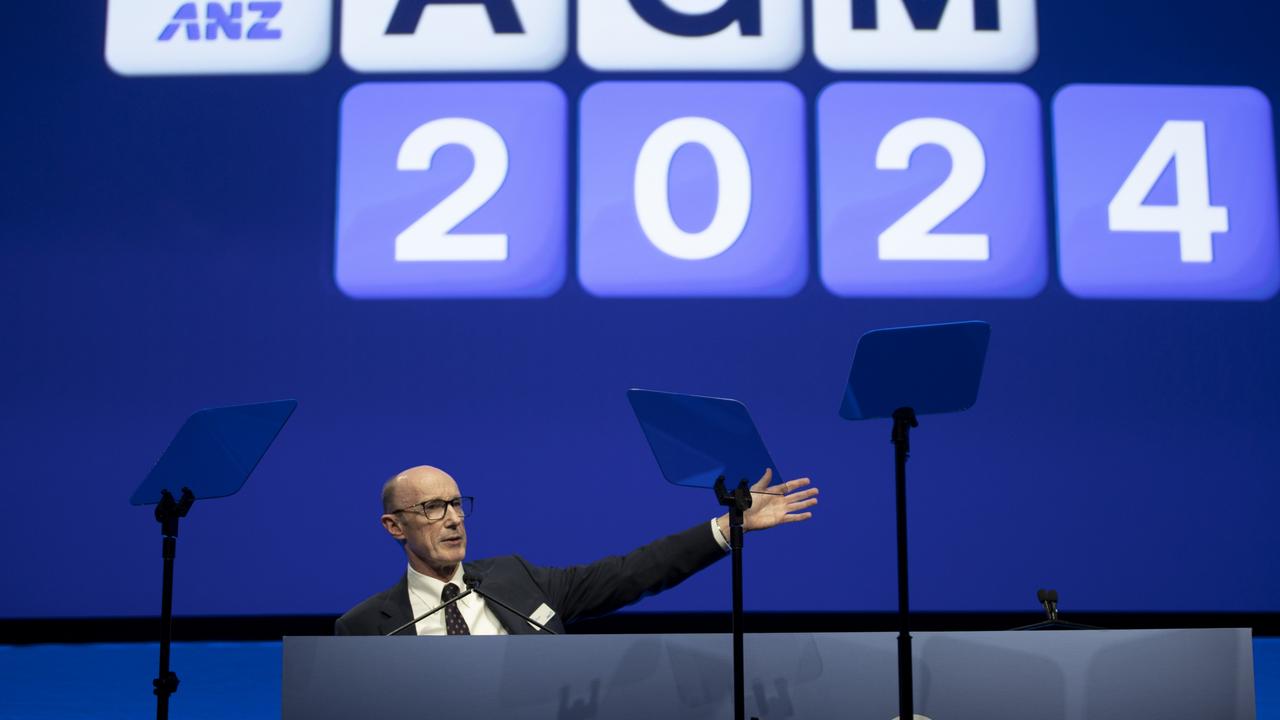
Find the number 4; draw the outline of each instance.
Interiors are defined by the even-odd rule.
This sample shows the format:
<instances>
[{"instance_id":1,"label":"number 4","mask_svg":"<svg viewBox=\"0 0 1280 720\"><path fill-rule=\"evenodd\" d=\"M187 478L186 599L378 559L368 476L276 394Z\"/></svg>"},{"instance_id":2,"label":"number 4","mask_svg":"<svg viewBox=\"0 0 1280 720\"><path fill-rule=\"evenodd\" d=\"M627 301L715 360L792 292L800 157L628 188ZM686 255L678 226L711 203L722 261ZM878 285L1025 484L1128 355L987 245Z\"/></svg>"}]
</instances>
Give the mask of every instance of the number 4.
<instances>
[{"instance_id":1,"label":"number 4","mask_svg":"<svg viewBox=\"0 0 1280 720\"><path fill-rule=\"evenodd\" d=\"M1227 207L1210 205L1205 126L1203 121L1170 120L1165 122L1109 204L1109 223L1111 231L1159 232L1175 232L1179 235L1181 261L1185 263L1209 263L1213 261L1212 234L1227 232L1229 228ZM1177 199L1175 205L1149 205L1144 202L1170 162L1175 164Z\"/></svg>"}]
</instances>

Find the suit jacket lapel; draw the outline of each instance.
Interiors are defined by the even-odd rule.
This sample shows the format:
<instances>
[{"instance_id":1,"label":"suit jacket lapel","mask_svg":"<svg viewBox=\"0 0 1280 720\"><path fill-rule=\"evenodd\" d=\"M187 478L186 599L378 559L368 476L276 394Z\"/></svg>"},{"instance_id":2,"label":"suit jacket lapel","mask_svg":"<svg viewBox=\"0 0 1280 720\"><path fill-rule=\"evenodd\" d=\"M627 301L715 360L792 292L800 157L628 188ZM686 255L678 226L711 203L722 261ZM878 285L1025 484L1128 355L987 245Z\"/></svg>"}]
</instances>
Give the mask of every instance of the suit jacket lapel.
<instances>
[{"instance_id":1,"label":"suit jacket lapel","mask_svg":"<svg viewBox=\"0 0 1280 720\"><path fill-rule=\"evenodd\" d=\"M509 634L530 634L537 631L531 626L524 620L517 615L503 608L495 603L486 601L486 605L494 614L506 629Z\"/></svg>"},{"instance_id":2,"label":"suit jacket lapel","mask_svg":"<svg viewBox=\"0 0 1280 720\"><path fill-rule=\"evenodd\" d=\"M383 617L378 626L378 633L384 635L414 618L409 596L406 574L402 576L399 582L385 593L380 611ZM412 626L401 631L400 635L412 635L417 632Z\"/></svg>"},{"instance_id":3,"label":"suit jacket lapel","mask_svg":"<svg viewBox=\"0 0 1280 720\"><path fill-rule=\"evenodd\" d=\"M508 582L498 573L488 573L480 585L480 589L513 607L522 610L529 600L527 590L523 592L515 584ZM532 634L539 631L518 615L507 610L495 602L486 600L486 607L492 611L506 629L509 634Z\"/></svg>"}]
</instances>

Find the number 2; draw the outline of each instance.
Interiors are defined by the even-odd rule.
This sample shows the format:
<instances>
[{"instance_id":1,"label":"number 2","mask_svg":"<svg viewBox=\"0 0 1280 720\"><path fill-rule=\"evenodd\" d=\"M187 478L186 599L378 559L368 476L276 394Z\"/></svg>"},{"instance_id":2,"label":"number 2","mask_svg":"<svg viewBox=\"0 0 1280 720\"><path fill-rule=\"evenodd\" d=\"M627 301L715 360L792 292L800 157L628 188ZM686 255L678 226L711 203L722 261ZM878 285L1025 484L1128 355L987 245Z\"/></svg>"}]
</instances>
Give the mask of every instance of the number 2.
<instances>
[{"instance_id":1,"label":"number 2","mask_svg":"<svg viewBox=\"0 0 1280 720\"><path fill-rule=\"evenodd\" d=\"M939 145L951 156L951 172L940 186L880 234L878 248L879 260L936 261L985 261L989 259L989 235L982 234L934 233L934 229L965 204L981 186L986 170L985 154L980 141L971 130L958 122L941 118L916 118L897 125L884 136L877 150L876 165L878 169L904 170L909 168L912 153L921 146L929 144Z\"/></svg>"},{"instance_id":2,"label":"number 2","mask_svg":"<svg viewBox=\"0 0 1280 720\"><path fill-rule=\"evenodd\" d=\"M395 260L399 262L424 261L505 261L508 255L508 234L465 234L451 232L455 227L486 204L502 186L508 171L508 151L501 135L490 126L475 119L454 117L434 120L418 127L402 142L397 159L397 169L401 171L424 171L429 169L435 153L446 145L461 145L471 152L474 162L472 173L459 187L397 236L395 242Z\"/></svg>"}]
</instances>

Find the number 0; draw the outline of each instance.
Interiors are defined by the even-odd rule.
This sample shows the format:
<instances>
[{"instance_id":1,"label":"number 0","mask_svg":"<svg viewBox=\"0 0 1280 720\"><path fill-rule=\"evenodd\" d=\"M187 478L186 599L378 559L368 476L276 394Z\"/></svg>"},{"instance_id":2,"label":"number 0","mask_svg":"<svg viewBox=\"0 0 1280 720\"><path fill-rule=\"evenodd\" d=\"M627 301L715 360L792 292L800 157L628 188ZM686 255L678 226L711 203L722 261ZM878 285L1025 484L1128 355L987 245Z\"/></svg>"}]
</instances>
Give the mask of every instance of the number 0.
<instances>
[{"instance_id":1,"label":"number 0","mask_svg":"<svg viewBox=\"0 0 1280 720\"><path fill-rule=\"evenodd\" d=\"M739 139L725 126L711 119L700 117L682 117L668 122L656 129L644 143L638 157L634 179L634 199L639 224L651 243L666 254L685 260L705 260L723 253L737 241L746 226L751 206L751 178L748 158ZM675 223L670 211L668 180L671 162L676 151L687 144L700 144L708 150L715 164L718 178L718 196L714 217L707 227L696 233L686 232Z\"/></svg>"}]
</instances>

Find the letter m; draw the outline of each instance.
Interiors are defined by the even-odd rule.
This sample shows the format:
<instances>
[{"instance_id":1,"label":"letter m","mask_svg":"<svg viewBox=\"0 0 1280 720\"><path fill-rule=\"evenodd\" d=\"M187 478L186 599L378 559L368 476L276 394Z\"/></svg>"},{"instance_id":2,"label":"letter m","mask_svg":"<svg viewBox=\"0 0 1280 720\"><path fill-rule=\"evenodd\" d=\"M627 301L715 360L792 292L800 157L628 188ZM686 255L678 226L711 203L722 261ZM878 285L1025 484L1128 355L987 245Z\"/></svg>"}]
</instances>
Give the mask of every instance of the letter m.
<instances>
[{"instance_id":1,"label":"letter m","mask_svg":"<svg viewBox=\"0 0 1280 720\"><path fill-rule=\"evenodd\" d=\"M912 24L916 30L937 30L944 12L950 0L852 0L852 27L856 30L874 30L878 28L877 6L879 2L902 2L906 9ZM974 11L974 30L999 31L999 0L957 0L973 2Z\"/></svg>"}]
</instances>

